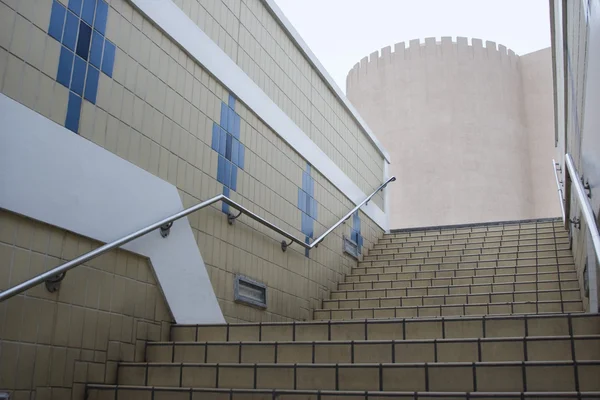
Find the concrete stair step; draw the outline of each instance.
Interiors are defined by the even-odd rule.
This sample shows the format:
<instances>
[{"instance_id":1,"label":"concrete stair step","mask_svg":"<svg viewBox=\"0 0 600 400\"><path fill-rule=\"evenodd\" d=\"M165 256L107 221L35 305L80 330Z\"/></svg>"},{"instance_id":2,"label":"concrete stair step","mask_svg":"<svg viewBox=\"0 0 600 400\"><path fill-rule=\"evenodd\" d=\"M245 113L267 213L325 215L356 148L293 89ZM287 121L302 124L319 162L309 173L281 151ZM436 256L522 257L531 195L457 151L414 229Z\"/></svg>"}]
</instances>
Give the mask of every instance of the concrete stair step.
<instances>
[{"instance_id":1,"label":"concrete stair step","mask_svg":"<svg viewBox=\"0 0 600 400\"><path fill-rule=\"evenodd\" d=\"M573 312L584 312L581 300L550 300L546 301L519 301L487 303L436 305L424 305L389 307L354 308L338 309L314 309L314 319L319 320L377 319L402 318L413 318L442 316L493 315L532 314Z\"/></svg>"},{"instance_id":2,"label":"concrete stair step","mask_svg":"<svg viewBox=\"0 0 600 400\"><path fill-rule=\"evenodd\" d=\"M92 384L87 386L88 400L112 400L124 398L134 400L271 400L275 399L282 400L354 400L358 399L371 400L396 399L425 400L443 399L448 400L483 399L495 398L505 400L536 400L540 399L553 400L573 400L600 399L600 392L562 392L556 391L534 392L437 392L433 394L429 392L409 391L389 391L385 392L373 391L298 390L272 389L232 389L169 387L146 386L108 385Z\"/></svg>"},{"instance_id":3,"label":"concrete stair step","mask_svg":"<svg viewBox=\"0 0 600 400\"><path fill-rule=\"evenodd\" d=\"M575 314L488 316L438 317L376 320L318 321L275 323L220 324L214 325L173 325L171 329L171 340L177 342L229 342L252 341L311 341L334 340L394 340L460 338L519 337L528 336L568 336L600 335L600 314L591 314L573 313Z\"/></svg>"},{"instance_id":4,"label":"concrete stair step","mask_svg":"<svg viewBox=\"0 0 600 400\"><path fill-rule=\"evenodd\" d=\"M284 389L386 391L495 391L500 392L529 391L600 391L600 361L526 361L520 362L413 363L331 364L246 364L234 363L228 364L178 363L120 363L118 370L118 382L123 385L178 387L269 389Z\"/></svg>"},{"instance_id":5,"label":"concrete stair step","mask_svg":"<svg viewBox=\"0 0 600 400\"><path fill-rule=\"evenodd\" d=\"M578 360L592 360L600 358L600 335L582 336L514 337L494 338L428 339L397 341L399 340L318 341L256 342L160 342L148 343L146 350L146 361L154 363L298 363L403 363L426 362L476 362Z\"/></svg>"},{"instance_id":6,"label":"concrete stair step","mask_svg":"<svg viewBox=\"0 0 600 400\"><path fill-rule=\"evenodd\" d=\"M411 268L404 268L404 270L396 272L377 272L352 274L346 275L344 282L356 282L379 281L411 279L414 275L415 278L458 277L490 276L499 275L509 275L553 273L564 273L576 271L574 265L555 265L533 266L521 266L477 267L473 268L468 266L461 268L463 265L454 268L440 269L429 266L422 270L422 266L415 266Z\"/></svg>"},{"instance_id":7,"label":"concrete stair step","mask_svg":"<svg viewBox=\"0 0 600 400\"><path fill-rule=\"evenodd\" d=\"M432 227L420 229L415 228L395 230L384 234L383 238L427 237L431 236L448 235L471 235L494 234L537 234L560 233L566 232L561 220L558 224L538 225L533 224L521 225L512 224L508 225L497 225L462 227Z\"/></svg>"},{"instance_id":8,"label":"concrete stair step","mask_svg":"<svg viewBox=\"0 0 600 400\"><path fill-rule=\"evenodd\" d=\"M391 265L369 266L358 267L352 268L349 275L381 273L411 272L463 269L475 269L482 270L486 268L518 267L518 271L524 271L527 267L535 268L550 267L556 270L575 270L574 263L558 263L554 261L544 261L538 260L538 262L514 262L503 260L498 261L463 262L459 263L441 263L401 265Z\"/></svg>"},{"instance_id":9,"label":"concrete stair step","mask_svg":"<svg viewBox=\"0 0 600 400\"><path fill-rule=\"evenodd\" d=\"M433 245L429 243L422 244L418 243L400 243L396 244L390 243L374 243L372 249L378 250L388 250L400 253L419 251L478 251L472 254L484 253L530 251L541 251L566 250L570 249L570 245L568 237L563 238L558 238L550 244L543 244L516 246L510 246L497 242L470 243L456 244L449 244Z\"/></svg>"},{"instance_id":10,"label":"concrete stair step","mask_svg":"<svg viewBox=\"0 0 600 400\"><path fill-rule=\"evenodd\" d=\"M580 291L577 287L576 289L561 289L517 291L478 293L458 294L441 294L398 296L367 298L337 299L323 300L322 308L331 310L338 309L377 308L436 305L452 305L518 302L555 301L576 300L581 300Z\"/></svg>"},{"instance_id":11,"label":"concrete stair step","mask_svg":"<svg viewBox=\"0 0 600 400\"><path fill-rule=\"evenodd\" d=\"M561 230L562 231L536 233L533 231L524 232L510 231L512 232L486 234L478 233L446 234L402 236L392 235L385 235L377 241L380 244L393 243L423 243L421 244L440 242L450 242L455 241L465 243L490 242L504 242L513 241L517 242L528 241L532 243L520 243L523 244L546 244L559 239L568 238L568 232Z\"/></svg>"},{"instance_id":12,"label":"concrete stair step","mask_svg":"<svg viewBox=\"0 0 600 400\"><path fill-rule=\"evenodd\" d=\"M479 252L463 250L431 251L398 252L393 250L371 250L368 255L363 256L364 261L374 261L391 257L395 260L404 260L429 258L434 259L453 257L461 257L461 260L468 261L479 261L503 259L535 259L546 258L571 257L572 253L569 249L563 250L533 250L516 251L490 252L482 253L480 249Z\"/></svg>"},{"instance_id":13,"label":"concrete stair step","mask_svg":"<svg viewBox=\"0 0 600 400\"><path fill-rule=\"evenodd\" d=\"M529 273L520 273L492 274L498 269L490 269L479 275L474 275L478 270L473 269L469 270L454 270L432 271L398 273L396 276L402 279L385 280L383 279L378 280L362 281L348 281L338 283L338 291L378 289L391 288L420 288L440 286L453 286L503 283L526 282L570 281L577 280L577 275L576 271ZM485 272L491 273L486 275Z\"/></svg>"},{"instance_id":14,"label":"concrete stair step","mask_svg":"<svg viewBox=\"0 0 600 400\"><path fill-rule=\"evenodd\" d=\"M505 292L521 292L543 290L575 289L579 290L579 282L575 279L564 280L542 281L528 281L505 283L485 283L453 285L431 285L424 287L411 287L383 288L377 289L372 287L363 289L351 290L336 290L331 292L330 296L331 300L344 299L399 297L433 295L443 295L481 293L479 294Z\"/></svg>"},{"instance_id":15,"label":"concrete stair step","mask_svg":"<svg viewBox=\"0 0 600 400\"><path fill-rule=\"evenodd\" d=\"M573 256L563 257L522 258L510 258L488 259L477 260L470 257L455 257L433 258L417 258L402 260L388 259L390 260L381 260L361 261L357 268L366 268L392 266L431 265L436 265L469 264L475 267L494 266L502 265L509 266L526 266L545 265L568 264L573 264Z\"/></svg>"}]
</instances>

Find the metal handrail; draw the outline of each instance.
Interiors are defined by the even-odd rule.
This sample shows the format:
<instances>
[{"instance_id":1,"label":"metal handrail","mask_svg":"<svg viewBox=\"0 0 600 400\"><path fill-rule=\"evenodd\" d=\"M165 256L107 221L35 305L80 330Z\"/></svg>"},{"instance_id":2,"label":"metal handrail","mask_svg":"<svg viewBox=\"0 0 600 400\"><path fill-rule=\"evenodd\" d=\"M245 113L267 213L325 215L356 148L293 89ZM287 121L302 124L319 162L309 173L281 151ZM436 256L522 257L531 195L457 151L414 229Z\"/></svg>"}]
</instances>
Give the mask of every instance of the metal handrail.
<instances>
[{"instance_id":1,"label":"metal handrail","mask_svg":"<svg viewBox=\"0 0 600 400\"><path fill-rule=\"evenodd\" d=\"M0 293L0 302L12 297L48 280L54 280L71 269L99 256L160 228L162 237L167 237L171 226L173 222L199 210L221 201L237 209L240 213L236 216L229 215L228 219L230 223L242 214L245 214L254 220L266 226L290 240L289 244L284 240L281 245L284 252L291 243L296 243L309 250L317 246L331 232L349 218L389 183L395 181L396 177L391 177L335 224L310 244L308 244L270 222L259 216L223 194L214 197L163 219L146 227L100 247L15 286Z\"/></svg>"},{"instance_id":2,"label":"metal handrail","mask_svg":"<svg viewBox=\"0 0 600 400\"><path fill-rule=\"evenodd\" d=\"M566 217L564 201L564 195L563 190L561 185L562 183L559 178L558 173L557 167L561 168L559 163L557 163L554 159L552 160L553 164L553 169L556 183L558 192L559 201L561 209L563 223L564 225L566 221Z\"/></svg>"},{"instance_id":3,"label":"metal handrail","mask_svg":"<svg viewBox=\"0 0 600 400\"><path fill-rule=\"evenodd\" d=\"M580 206L583 218L591 236L597 263L600 263L600 235L596 223L595 217L579 175L570 154L566 154L565 157L567 169L569 173L571 181L575 188L575 194ZM590 289L590 305L589 309L594 313L598 312L597 277L595 268L588 268L588 282Z\"/></svg>"}]
</instances>

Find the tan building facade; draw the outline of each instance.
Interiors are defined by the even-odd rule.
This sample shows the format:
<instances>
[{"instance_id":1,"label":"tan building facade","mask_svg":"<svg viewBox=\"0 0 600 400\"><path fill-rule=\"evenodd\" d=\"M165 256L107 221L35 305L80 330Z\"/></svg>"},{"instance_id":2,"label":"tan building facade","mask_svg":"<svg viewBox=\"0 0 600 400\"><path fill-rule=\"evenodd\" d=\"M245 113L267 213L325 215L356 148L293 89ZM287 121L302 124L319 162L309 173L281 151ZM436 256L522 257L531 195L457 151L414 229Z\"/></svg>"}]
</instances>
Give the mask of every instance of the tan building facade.
<instances>
[{"instance_id":1,"label":"tan building facade","mask_svg":"<svg viewBox=\"0 0 600 400\"><path fill-rule=\"evenodd\" d=\"M349 73L347 79L347 96L387 148L391 155L390 173L397 176L400 183L390 189L390 209L391 227L400 228L552 217L560 214L554 191L553 174L549 166L554 155L552 77L551 53L549 48L521 56L497 43L459 37L456 42L445 36L440 40L431 38L396 44L393 48L387 47L364 58Z\"/></svg>"}]
</instances>

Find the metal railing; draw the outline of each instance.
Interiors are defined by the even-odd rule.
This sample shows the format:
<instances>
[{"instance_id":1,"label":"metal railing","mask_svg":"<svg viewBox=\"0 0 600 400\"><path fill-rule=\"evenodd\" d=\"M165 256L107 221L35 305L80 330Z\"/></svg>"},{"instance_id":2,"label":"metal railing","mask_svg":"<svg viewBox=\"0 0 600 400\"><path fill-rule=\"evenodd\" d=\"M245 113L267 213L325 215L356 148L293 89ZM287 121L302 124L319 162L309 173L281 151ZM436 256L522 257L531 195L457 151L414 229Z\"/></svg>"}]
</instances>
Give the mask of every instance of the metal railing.
<instances>
[{"instance_id":1,"label":"metal railing","mask_svg":"<svg viewBox=\"0 0 600 400\"><path fill-rule=\"evenodd\" d=\"M580 177L570 154L565 154L565 161L570 181L575 188L574 193L580 207L583 218L591 236L594 251L597 263L600 263L600 235L596 223L595 217ZM594 262L588 269L589 299L589 310L594 313L598 312L597 276L596 267ZM567 219L569 217L565 214Z\"/></svg>"},{"instance_id":2,"label":"metal railing","mask_svg":"<svg viewBox=\"0 0 600 400\"><path fill-rule=\"evenodd\" d=\"M564 195L562 186L561 186L563 182L560 179L558 175L558 171L561 171L560 166L559 162L558 164L554 159L552 160L553 164L553 169L556 183L557 187L557 192L561 209L561 213L563 222L564 225L566 222L566 217L564 199Z\"/></svg>"},{"instance_id":3,"label":"metal railing","mask_svg":"<svg viewBox=\"0 0 600 400\"><path fill-rule=\"evenodd\" d=\"M146 227L100 247L78 257L70 261L4 291L0 292L0 302L10 298L46 281L49 290L64 277L66 272L111 250L121 246L153 231L159 229L163 238L167 237L173 222L201 209L220 201L231 206L240 212L236 216L228 214L228 221L231 225L236 218L243 214L275 231L291 241L289 243L284 239L281 244L283 252L292 244L296 243L309 250L318 246L324 239L328 235L351 216L381 190L385 188L388 183L395 181L396 177L391 177L374 190L368 197L358 204L340 220L315 240L308 244L251 211L224 195L219 195L172 215Z\"/></svg>"}]
</instances>

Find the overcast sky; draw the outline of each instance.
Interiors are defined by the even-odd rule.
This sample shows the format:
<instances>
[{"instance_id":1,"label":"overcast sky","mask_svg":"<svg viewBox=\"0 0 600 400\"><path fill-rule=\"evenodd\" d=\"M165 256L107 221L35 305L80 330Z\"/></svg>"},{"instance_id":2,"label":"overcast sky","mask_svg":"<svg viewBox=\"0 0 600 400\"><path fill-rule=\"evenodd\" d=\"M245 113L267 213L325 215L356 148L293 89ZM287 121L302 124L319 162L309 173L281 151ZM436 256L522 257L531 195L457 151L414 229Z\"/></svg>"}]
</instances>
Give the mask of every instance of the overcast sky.
<instances>
[{"instance_id":1,"label":"overcast sky","mask_svg":"<svg viewBox=\"0 0 600 400\"><path fill-rule=\"evenodd\" d=\"M524 54L550 46L548 0L275 0L284 13L343 91L347 73L360 59L379 49L396 43L418 38L449 36L462 36L492 41L504 45L518 54Z\"/></svg>"}]
</instances>

